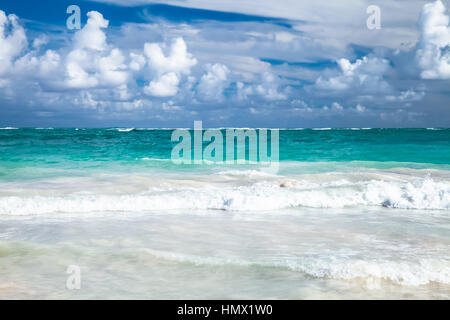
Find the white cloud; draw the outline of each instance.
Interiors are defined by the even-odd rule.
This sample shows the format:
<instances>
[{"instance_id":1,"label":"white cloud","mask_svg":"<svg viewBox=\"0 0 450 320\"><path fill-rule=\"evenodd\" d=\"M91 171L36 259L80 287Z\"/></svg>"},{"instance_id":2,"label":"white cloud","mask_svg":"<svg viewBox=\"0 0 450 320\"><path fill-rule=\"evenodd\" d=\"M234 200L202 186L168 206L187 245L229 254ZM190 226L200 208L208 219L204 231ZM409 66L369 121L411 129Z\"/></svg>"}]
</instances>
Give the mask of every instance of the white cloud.
<instances>
[{"instance_id":1,"label":"white cloud","mask_svg":"<svg viewBox=\"0 0 450 320\"><path fill-rule=\"evenodd\" d=\"M340 71L338 75L329 77L324 79L321 75L316 81L315 86L317 89L337 91L354 90L361 90L365 92L383 92L389 90L389 85L383 78L389 69L389 61L382 58L364 56L362 59L358 59L353 63L344 58L337 61ZM361 91L356 92L361 93Z\"/></svg>"},{"instance_id":2,"label":"white cloud","mask_svg":"<svg viewBox=\"0 0 450 320\"><path fill-rule=\"evenodd\" d=\"M150 82L148 86L144 88L144 92L149 95L160 97L168 97L176 95L178 91L178 85L180 81L179 78L175 72L170 72L161 76L156 80Z\"/></svg>"},{"instance_id":3,"label":"white cloud","mask_svg":"<svg viewBox=\"0 0 450 320\"><path fill-rule=\"evenodd\" d=\"M337 113L341 113L344 109L344 108L341 104L337 102L333 102L331 105L331 107L326 106L326 105L322 107L322 111L330 112L335 114ZM309 108L311 113L314 109Z\"/></svg>"},{"instance_id":4,"label":"white cloud","mask_svg":"<svg viewBox=\"0 0 450 320\"><path fill-rule=\"evenodd\" d=\"M151 115L170 113L188 117L196 110L204 117L239 116L239 110L247 110L257 118L272 121L285 111L294 110L299 114L321 117L365 117L375 114L374 109L405 107L418 108L426 102L420 102L425 95L425 88L418 83L416 63L410 63L416 52L413 48L408 53L411 57L405 58L405 47L395 57L389 49L381 48L363 58L355 60L353 47L347 46L350 40L342 41L342 33L330 33L330 25L302 22L296 29L269 19L265 21L193 21L188 25L158 18L146 23L125 23L119 28L108 28L108 21L99 12L90 12L82 30L66 33L68 38L62 41L56 33L47 32L48 40L33 30L28 44L23 28L17 23L13 25L13 15L4 18L0 35L0 61L9 63L0 63L0 105L8 100L20 105L56 110L66 107L78 110L85 107L99 118L108 116L119 110L134 110L137 119L146 119ZM439 60L431 60L430 66L420 71L438 70L447 53L443 33L428 23L422 23L426 26L427 42L435 45L430 52L440 52ZM443 101L435 98L447 83L435 81L426 85L431 101ZM382 29L378 33L390 30L382 8ZM315 20L333 19L318 9ZM400 59L412 70L407 75L399 66ZM338 59L337 68L325 68L328 62ZM313 36L323 26L324 36L320 39ZM199 108L199 103L210 102L211 108ZM361 25L365 36L369 35L363 18ZM342 4L332 3L328 6L343 9ZM371 32L367 42L379 36ZM147 111L145 118L137 112ZM440 21L430 17L427 21ZM365 8L361 12L365 19Z\"/></svg>"},{"instance_id":5,"label":"white cloud","mask_svg":"<svg viewBox=\"0 0 450 320\"><path fill-rule=\"evenodd\" d=\"M259 82L252 84L247 85L240 81L236 83L237 91L237 97L240 101L249 99L251 97L260 97L266 100L273 101L280 100L284 100L289 97L281 90L280 85L280 78L276 75L270 72L265 72L261 74Z\"/></svg>"},{"instance_id":6,"label":"white cloud","mask_svg":"<svg viewBox=\"0 0 450 320\"><path fill-rule=\"evenodd\" d=\"M356 108L355 108L357 112L362 113L366 111L366 107L363 106L359 104L357 104Z\"/></svg>"},{"instance_id":7,"label":"white cloud","mask_svg":"<svg viewBox=\"0 0 450 320\"><path fill-rule=\"evenodd\" d=\"M230 71L225 65L221 64L215 64L213 65L209 64L205 67L207 68L207 73L202 76L197 89L199 94L203 100L222 100L223 96L223 91L228 85L227 77Z\"/></svg>"},{"instance_id":8,"label":"white cloud","mask_svg":"<svg viewBox=\"0 0 450 320\"><path fill-rule=\"evenodd\" d=\"M249 95L251 95L253 91L253 88L250 86L246 86L243 82L239 81L236 83L237 93L236 91L237 98L239 101L243 101L247 99Z\"/></svg>"},{"instance_id":9,"label":"white cloud","mask_svg":"<svg viewBox=\"0 0 450 320\"><path fill-rule=\"evenodd\" d=\"M120 50L116 48L111 50L110 54L108 56L100 58L98 64L98 68L100 75L101 83L104 85L115 86L119 86L124 84L128 82L129 73L126 71L127 67L125 63L125 59Z\"/></svg>"},{"instance_id":10,"label":"white cloud","mask_svg":"<svg viewBox=\"0 0 450 320\"><path fill-rule=\"evenodd\" d=\"M32 45L34 49L38 49L48 43L49 40L47 36L45 35L40 35L33 40L33 44Z\"/></svg>"},{"instance_id":11,"label":"white cloud","mask_svg":"<svg viewBox=\"0 0 450 320\"><path fill-rule=\"evenodd\" d=\"M332 105L332 109L333 109L337 111L342 111L344 109L342 105L336 102L333 102Z\"/></svg>"},{"instance_id":12,"label":"white cloud","mask_svg":"<svg viewBox=\"0 0 450 320\"><path fill-rule=\"evenodd\" d=\"M84 70L87 67L92 67L96 65L92 63L91 57L85 50L74 50L69 53L66 59L66 63L65 68L66 74L65 85L70 88L74 88L78 89L85 88L91 88L97 86L99 82L94 73L90 73Z\"/></svg>"},{"instance_id":13,"label":"white cloud","mask_svg":"<svg viewBox=\"0 0 450 320\"><path fill-rule=\"evenodd\" d=\"M62 47L57 50L47 50L40 55L40 48L45 45L48 40L47 36L38 36L34 39L32 49L20 56L28 44L24 29L18 24L17 19L14 15L7 16L0 10L0 61L0 68L9 81L0 81L2 87L11 89L11 95L16 99L26 98L27 103L34 104L43 104L47 107L63 104L68 106L78 106L84 103L91 108L101 108L127 102L135 101L139 94L134 83L134 94L129 88L129 84L132 79L131 74L132 69L129 65L146 63L142 54L125 56L120 49L108 45L104 29L108 27L108 22L99 12L89 12L87 24L74 34L71 44L67 47ZM56 92L71 90L70 94L62 95ZM26 90L26 96L21 95L20 90ZM5 30L11 30L8 35Z\"/></svg>"},{"instance_id":14,"label":"white cloud","mask_svg":"<svg viewBox=\"0 0 450 320\"><path fill-rule=\"evenodd\" d=\"M22 75L26 76L27 75L31 78L47 79L50 77L57 77L59 70L61 59L60 55L53 50L47 50L44 54L40 56L36 56L34 51L32 51L23 56L19 58L15 61L13 66L15 70L11 70L10 77L19 77Z\"/></svg>"},{"instance_id":15,"label":"white cloud","mask_svg":"<svg viewBox=\"0 0 450 320\"><path fill-rule=\"evenodd\" d=\"M161 46L156 43L145 43L144 48L144 52L148 60L148 65L157 74L157 79L150 82L144 91L146 94L161 97L167 97L176 95L178 92L178 86L180 83L182 75L189 75L192 67L197 64L197 60L187 51L187 46L183 38L179 37L174 39L170 48L170 52L166 57L164 54Z\"/></svg>"},{"instance_id":16,"label":"white cloud","mask_svg":"<svg viewBox=\"0 0 450 320\"><path fill-rule=\"evenodd\" d=\"M279 42L283 42L288 43L295 39L297 36L291 33L287 32L278 32L274 34L275 40L275 41Z\"/></svg>"},{"instance_id":17,"label":"white cloud","mask_svg":"<svg viewBox=\"0 0 450 320\"><path fill-rule=\"evenodd\" d=\"M109 21L103 18L102 14L96 11L91 11L87 13L88 19L87 24L79 31L75 34L74 41L75 48L80 49L89 49L101 51L106 49L106 35L101 29L108 27Z\"/></svg>"},{"instance_id":18,"label":"white cloud","mask_svg":"<svg viewBox=\"0 0 450 320\"><path fill-rule=\"evenodd\" d=\"M341 103L337 102L333 102L330 106L324 105L321 107L315 107L309 106L305 103L300 100L298 106L292 109L293 115L297 115L303 118L308 119L320 119L327 118L352 119L356 117L360 118L368 114L367 108L361 104L357 104L354 108L350 107L344 107Z\"/></svg>"},{"instance_id":19,"label":"white cloud","mask_svg":"<svg viewBox=\"0 0 450 320\"><path fill-rule=\"evenodd\" d=\"M271 0L137 0L95 0L101 2L113 3L126 6L146 4L163 3L177 6L238 13L287 19L292 22L303 21L295 27L310 37L337 49L345 47L352 43L367 46L384 46L392 48L407 42L415 42L417 35L416 30L412 27L415 23L419 12L423 4L423 0L410 0L405 4L401 2L389 0L379 0L375 2L382 10L382 28L374 32L366 27L366 20L368 16L366 12L367 7L374 4L374 0L347 0L344 4L338 1L321 0L317 1L282 0L275 1Z\"/></svg>"},{"instance_id":20,"label":"white cloud","mask_svg":"<svg viewBox=\"0 0 450 320\"><path fill-rule=\"evenodd\" d=\"M424 79L450 79L450 36L449 17L446 13L446 8L440 0L424 5L419 21L419 25L421 30L421 36L416 54L417 61L421 70L421 77Z\"/></svg>"},{"instance_id":21,"label":"white cloud","mask_svg":"<svg viewBox=\"0 0 450 320\"><path fill-rule=\"evenodd\" d=\"M106 40L106 34L102 29L108 28L108 21L98 12L92 11L87 13L88 19L87 23L82 29L75 33L73 43L73 50L71 50L65 59L65 74L66 78L64 82L68 88L81 89L100 87L117 87L126 84L129 79L128 67L121 51L117 48L111 48L110 50Z\"/></svg>"},{"instance_id":22,"label":"white cloud","mask_svg":"<svg viewBox=\"0 0 450 320\"><path fill-rule=\"evenodd\" d=\"M393 101L406 102L417 101L421 100L425 95L424 91L417 92L413 90L408 90L404 91L401 91L399 95L397 96L393 96L391 95L385 98L389 101Z\"/></svg>"},{"instance_id":23,"label":"white cloud","mask_svg":"<svg viewBox=\"0 0 450 320\"><path fill-rule=\"evenodd\" d=\"M164 111L173 112L183 111L182 107L175 105L173 101L170 100L170 101L162 103L162 108Z\"/></svg>"},{"instance_id":24,"label":"white cloud","mask_svg":"<svg viewBox=\"0 0 450 320\"><path fill-rule=\"evenodd\" d=\"M168 55L164 55L165 44L145 43L141 50L135 50L126 52L108 43L106 32L109 23L101 13L93 11L87 13L88 21L81 30L75 32L69 46L54 50L47 50L40 55L41 48L46 45L48 38L43 36L37 36L33 42L33 48L22 54L28 46L25 30L19 25L17 16L11 15L7 16L0 10L0 63L0 87L8 92L10 99L25 99L31 105L79 107L95 109L102 113L106 107L124 110L129 110L151 105L141 98L144 94L163 98L180 94L180 87L184 78L183 94L193 89L196 78L189 75L197 60L187 50L187 45L182 37L175 38L168 47ZM217 77L215 85L219 86L223 76L220 71L225 67L221 69L214 66L212 75ZM139 76L148 81L146 87L137 83ZM27 90L26 96L20 96L19 87L23 90ZM213 78L205 78L203 84L209 79L212 91ZM146 65L150 68L145 70Z\"/></svg>"},{"instance_id":25,"label":"white cloud","mask_svg":"<svg viewBox=\"0 0 450 320\"><path fill-rule=\"evenodd\" d=\"M25 48L27 44L27 38L26 40L25 30L19 25L17 16L13 14L6 16L4 11L0 10L0 76L10 70L11 67L14 60Z\"/></svg>"},{"instance_id":26,"label":"white cloud","mask_svg":"<svg viewBox=\"0 0 450 320\"><path fill-rule=\"evenodd\" d=\"M145 43L144 48L145 55L148 57L150 67L155 70L159 74L170 72L174 72L180 74L189 74L192 67L197 64L197 60L188 52L186 44L182 37L178 37L172 43L169 55L165 56L160 45L155 43Z\"/></svg>"},{"instance_id":27,"label":"white cloud","mask_svg":"<svg viewBox=\"0 0 450 320\"><path fill-rule=\"evenodd\" d=\"M146 64L146 60L144 56L142 54L138 54L131 52L130 55L130 60L129 68L134 71L138 71L142 69L145 65Z\"/></svg>"},{"instance_id":28,"label":"white cloud","mask_svg":"<svg viewBox=\"0 0 450 320\"><path fill-rule=\"evenodd\" d=\"M280 87L279 81L279 77L271 73L267 72L265 72L262 76L262 80L261 84L260 84L255 87L255 91L259 94L265 98L269 100L279 100L286 99L287 97L284 93L280 92L279 85Z\"/></svg>"},{"instance_id":29,"label":"white cloud","mask_svg":"<svg viewBox=\"0 0 450 320\"><path fill-rule=\"evenodd\" d=\"M247 81L254 81L257 76L266 72L270 72L271 68L270 63L264 62L260 60L253 57L247 56L231 55L224 55L220 54L217 60L220 60L222 64L226 65L229 69L233 70L233 73L242 77Z\"/></svg>"}]
</instances>

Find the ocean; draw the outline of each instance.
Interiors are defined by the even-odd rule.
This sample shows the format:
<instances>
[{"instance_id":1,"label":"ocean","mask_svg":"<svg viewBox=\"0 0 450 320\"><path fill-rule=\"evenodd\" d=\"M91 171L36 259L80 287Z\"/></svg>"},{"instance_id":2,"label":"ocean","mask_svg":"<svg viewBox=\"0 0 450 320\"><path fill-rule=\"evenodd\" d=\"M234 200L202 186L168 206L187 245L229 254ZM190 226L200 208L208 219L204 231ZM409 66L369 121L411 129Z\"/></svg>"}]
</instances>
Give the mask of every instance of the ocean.
<instances>
[{"instance_id":1,"label":"ocean","mask_svg":"<svg viewBox=\"0 0 450 320\"><path fill-rule=\"evenodd\" d=\"M279 129L279 163L277 172L264 171L264 163L228 164L224 163L176 164L170 158L176 142L171 141L172 129L107 128L102 129L2 128L0 132L0 299L26 298L65 299L342 299L450 299L450 129L378 129L364 128L336 129ZM77 287L69 285L73 275L70 270L77 270Z\"/></svg>"}]
</instances>

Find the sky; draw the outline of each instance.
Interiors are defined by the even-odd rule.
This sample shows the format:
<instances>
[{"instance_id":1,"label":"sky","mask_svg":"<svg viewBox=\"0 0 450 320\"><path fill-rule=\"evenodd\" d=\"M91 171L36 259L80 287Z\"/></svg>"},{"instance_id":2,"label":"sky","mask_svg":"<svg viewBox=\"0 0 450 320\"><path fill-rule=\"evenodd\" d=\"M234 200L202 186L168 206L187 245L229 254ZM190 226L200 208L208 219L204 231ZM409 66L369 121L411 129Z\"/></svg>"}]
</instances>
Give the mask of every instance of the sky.
<instances>
[{"instance_id":1,"label":"sky","mask_svg":"<svg viewBox=\"0 0 450 320\"><path fill-rule=\"evenodd\" d=\"M0 127L192 127L194 120L203 120L203 127L260 127L283 128L332 127L450 127L450 53L449 0L428 1L418 0L374 0L310 1L288 0L178 0L160 1L150 0L44 1L0 0ZM71 4L80 8L80 29L72 28L74 11L66 12ZM371 4L379 7L379 19L371 8Z\"/></svg>"}]
</instances>

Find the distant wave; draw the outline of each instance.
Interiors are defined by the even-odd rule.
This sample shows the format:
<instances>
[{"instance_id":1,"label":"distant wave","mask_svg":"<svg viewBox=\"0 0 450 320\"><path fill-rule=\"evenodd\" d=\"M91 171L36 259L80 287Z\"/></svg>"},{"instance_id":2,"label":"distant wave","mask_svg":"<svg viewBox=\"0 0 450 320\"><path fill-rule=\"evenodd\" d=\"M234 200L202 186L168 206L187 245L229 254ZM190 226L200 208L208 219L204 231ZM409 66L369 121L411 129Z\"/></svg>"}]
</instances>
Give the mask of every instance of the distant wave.
<instances>
[{"instance_id":1,"label":"distant wave","mask_svg":"<svg viewBox=\"0 0 450 320\"><path fill-rule=\"evenodd\" d=\"M117 128L116 130L120 132L130 132L136 129L134 128Z\"/></svg>"},{"instance_id":2,"label":"distant wave","mask_svg":"<svg viewBox=\"0 0 450 320\"><path fill-rule=\"evenodd\" d=\"M175 129L182 130L189 130L189 128L137 128L134 130L139 131L144 131L161 130L177 130Z\"/></svg>"},{"instance_id":3,"label":"distant wave","mask_svg":"<svg viewBox=\"0 0 450 320\"><path fill-rule=\"evenodd\" d=\"M5 128L0 128L0 130L16 130L19 128L11 127L3 127Z\"/></svg>"}]
</instances>

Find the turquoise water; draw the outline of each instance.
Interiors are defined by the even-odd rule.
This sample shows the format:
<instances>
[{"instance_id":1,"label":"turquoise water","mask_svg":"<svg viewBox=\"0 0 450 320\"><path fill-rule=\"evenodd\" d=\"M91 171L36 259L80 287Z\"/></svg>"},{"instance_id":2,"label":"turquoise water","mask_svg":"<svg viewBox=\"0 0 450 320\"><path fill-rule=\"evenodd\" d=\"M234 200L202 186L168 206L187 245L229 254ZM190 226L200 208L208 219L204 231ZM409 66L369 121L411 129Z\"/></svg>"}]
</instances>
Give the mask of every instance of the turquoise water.
<instances>
[{"instance_id":1,"label":"turquoise water","mask_svg":"<svg viewBox=\"0 0 450 320\"><path fill-rule=\"evenodd\" d=\"M37 177L41 174L58 175L63 169L62 174L69 174L68 170L73 170L72 174L86 170L105 170L109 168L115 170L145 170L149 168L158 168L172 170L182 169L182 166L156 160L170 160L172 148L179 142L171 142L172 130L155 130L136 129L129 131L121 131L110 127L109 129L32 129L0 130L0 178L5 180ZM409 168L440 168L448 170L450 166L450 129L381 129L357 130L345 129L323 130L307 129L303 130L280 130L279 141L279 161L316 162L329 162L334 164L327 166L315 166L317 170L332 170L346 163L350 166L358 166L376 168L389 168L399 166ZM50 169L42 172L30 170L34 168Z\"/></svg>"},{"instance_id":2,"label":"turquoise water","mask_svg":"<svg viewBox=\"0 0 450 320\"><path fill-rule=\"evenodd\" d=\"M267 171L266 163L232 164L176 164L171 161L171 150L178 143L170 141L172 130L104 129L0 129L0 298L86 298L267 299L403 298L450 299L450 129L391 129L279 130L280 163L276 171ZM82 277L80 290L70 290L66 285L68 266L80 267Z\"/></svg>"}]
</instances>

